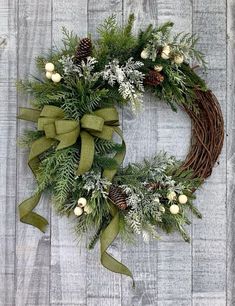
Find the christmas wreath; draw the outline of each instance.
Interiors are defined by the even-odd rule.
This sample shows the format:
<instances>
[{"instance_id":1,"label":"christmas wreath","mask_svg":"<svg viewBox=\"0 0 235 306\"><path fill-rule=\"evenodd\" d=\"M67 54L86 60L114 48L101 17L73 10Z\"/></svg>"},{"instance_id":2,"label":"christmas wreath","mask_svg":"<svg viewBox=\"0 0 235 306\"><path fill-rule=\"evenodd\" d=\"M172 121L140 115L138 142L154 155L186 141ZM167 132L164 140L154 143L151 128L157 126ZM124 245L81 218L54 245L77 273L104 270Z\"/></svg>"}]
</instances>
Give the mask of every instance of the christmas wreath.
<instances>
[{"instance_id":1,"label":"christmas wreath","mask_svg":"<svg viewBox=\"0 0 235 306\"><path fill-rule=\"evenodd\" d=\"M194 63L203 67L207 66L202 53L196 49L197 36L189 34L170 34L174 23L168 22L157 28L150 25L136 35L132 34L134 16L130 15L127 25L119 27L114 16L110 17L98 28L99 39L93 42L88 38L79 39L77 35L63 28L63 45L61 49L53 49L48 56L40 56L35 60L42 77L18 82L18 88L30 94L32 108L20 108L18 118L36 123L38 127L26 131L20 141L21 145L28 146L30 150L28 163L37 181L37 187L34 195L19 205L19 212L21 221L32 225L44 232L48 223L45 219L34 211L43 192L47 190L51 194L55 209L61 214L72 216L75 221L75 228L78 236L87 232L92 233L88 248L92 248L100 238L101 250L101 263L110 270L133 277L130 270L110 255L107 250L110 245L119 234L125 241L132 241L136 235L141 235L146 242L150 237L158 238L162 230L168 233L178 231L186 242L190 239L183 225L191 224L188 215L190 210L201 219L201 214L193 204L196 190L210 174L222 148L223 140L223 119L220 107L215 97L195 71ZM143 93L147 91L168 103L175 112L179 106L187 112L192 121L192 143L185 161L179 161L174 157L162 152L153 157L138 164L130 164L125 167L121 166L125 156L125 141L119 125L119 116L116 106L129 105L134 113L140 111L144 105ZM120 142L112 140L114 133L120 138Z\"/></svg>"}]
</instances>

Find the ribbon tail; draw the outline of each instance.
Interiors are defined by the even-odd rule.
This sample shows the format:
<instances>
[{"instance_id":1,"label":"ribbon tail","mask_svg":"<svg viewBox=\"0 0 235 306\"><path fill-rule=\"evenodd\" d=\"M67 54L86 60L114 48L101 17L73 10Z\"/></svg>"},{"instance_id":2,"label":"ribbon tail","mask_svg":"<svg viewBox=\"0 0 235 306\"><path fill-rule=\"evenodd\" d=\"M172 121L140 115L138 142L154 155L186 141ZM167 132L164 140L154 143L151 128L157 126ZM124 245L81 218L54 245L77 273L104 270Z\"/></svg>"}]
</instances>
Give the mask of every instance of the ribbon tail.
<instances>
[{"instance_id":1,"label":"ribbon tail","mask_svg":"<svg viewBox=\"0 0 235 306\"><path fill-rule=\"evenodd\" d=\"M102 233L100 238L101 254L101 262L104 267L113 272L125 275L131 277L133 282L133 287L135 287L135 284L133 276L130 270L123 264L107 253L107 250L112 243L116 238L119 232L119 213L116 207L111 203L112 207L111 208L111 213L113 217L111 221L107 227L106 227Z\"/></svg>"},{"instance_id":2,"label":"ribbon tail","mask_svg":"<svg viewBox=\"0 0 235 306\"><path fill-rule=\"evenodd\" d=\"M81 139L81 151L80 160L77 172L77 175L81 175L88 171L91 167L93 162L94 156L95 147L94 142L93 136L92 136L87 132L83 131L80 133Z\"/></svg>"},{"instance_id":3,"label":"ribbon tail","mask_svg":"<svg viewBox=\"0 0 235 306\"><path fill-rule=\"evenodd\" d=\"M33 210L37 205L40 199L41 195L41 193L38 193L22 202L19 206L18 208L19 210L20 220L21 222L29 224L37 228L43 232L45 233L48 223L46 219L33 211Z\"/></svg>"},{"instance_id":4,"label":"ribbon tail","mask_svg":"<svg viewBox=\"0 0 235 306\"><path fill-rule=\"evenodd\" d=\"M41 195L41 193L36 193L36 194L29 198L23 201L18 207L19 211L20 219L21 222L29 224L37 228L43 232L45 232L48 224L47 220L43 217L33 211L33 210L37 205L39 202ZM46 139L46 137L41 137L32 144L28 164L35 177L36 177L36 173L40 163L40 160L38 156L42 153L46 151L51 147L54 142L54 141L50 139Z\"/></svg>"},{"instance_id":5,"label":"ribbon tail","mask_svg":"<svg viewBox=\"0 0 235 306\"><path fill-rule=\"evenodd\" d=\"M135 286L135 284L133 276L130 270L123 264L117 260L107 253L107 250L112 243L116 238L119 232L119 214L118 210L110 200L111 207L110 212L113 218L109 224L104 230L100 238L101 250L101 262L103 266L113 272L125 275L131 277L133 282L133 289ZM123 162L125 155L126 150L125 143L123 138L122 131L118 127L114 128L114 129L117 134L122 138L123 150L115 155L114 158L118 163L119 165ZM115 175L118 169L111 170L106 168L103 172L103 176L107 178L107 179L111 181Z\"/></svg>"}]
</instances>

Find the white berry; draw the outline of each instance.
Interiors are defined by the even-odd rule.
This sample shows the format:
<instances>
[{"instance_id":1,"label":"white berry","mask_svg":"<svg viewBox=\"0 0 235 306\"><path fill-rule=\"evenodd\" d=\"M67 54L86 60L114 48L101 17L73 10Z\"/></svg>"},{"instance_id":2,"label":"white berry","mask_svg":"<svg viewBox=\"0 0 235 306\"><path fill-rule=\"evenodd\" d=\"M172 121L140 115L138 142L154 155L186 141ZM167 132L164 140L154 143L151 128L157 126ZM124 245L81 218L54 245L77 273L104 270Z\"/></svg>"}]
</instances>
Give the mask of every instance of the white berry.
<instances>
[{"instance_id":1,"label":"white berry","mask_svg":"<svg viewBox=\"0 0 235 306\"><path fill-rule=\"evenodd\" d=\"M48 71L46 73L46 78L51 79L53 74L52 72Z\"/></svg>"},{"instance_id":2,"label":"white berry","mask_svg":"<svg viewBox=\"0 0 235 306\"><path fill-rule=\"evenodd\" d=\"M52 81L56 83L60 82L61 78L62 78L60 74L58 73L56 73L52 75Z\"/></svg>"},{"instance_id":3,"label":"white berry","mask_svg":"<svg viewBox=\"0 0 235 306\"><path fill-rule=\"evenodd\" d=\"M163 67L162 65L155 65L154 68L154 70L158 72L162 71Z\"/></svg>"},{"instance_id":4,"label":"white berry","mask_svg":"<svg viewBox=\"0 0 235 306\"><path fill-rule=\"evenodd\" d=\"M176 55L174 58L174 60L175 64L179 65L183 63L184 59L184 56L182 55Z\"/></svg>"},{"instance_id":5,"label":"white berry","mask_svg":"<svg viewBox=\"0 0 235 306\"><path fill-rule=\"evenodd\" d=\"M49 72L53 72L55 68L54 64L52 63L46 63L45 68L45 70Z\"/></svg>"},{"instance_id":6,"label":"white berry","mask_svg":"<svg viewBox=\"0 0 235 306\"><path fill-rule=\"evenodd\" d=\"M84 208L84 212L87 214L93 213L92 212L92 208L88 205L87 204Z\"/></svg>"},{"instance_id":7,"label":"white berry","mask_svg":"<svg viewBox=\"0 0 235 306\"><path fill-rule=\"evenodd\" d=\"M162 50L161 57L164 59L168 59L171 57L169 55L171 51L171 49L169 45L165 45L167 46L164 46Z\"/></svg>"},{"instance_id":8,"label":"white berry","mask_svg":"<svg viewBox=\"0 0 235 306\"><path fill-rule=\"evenodd\" d=\"M83 213L83 209L80 207L76 207L74 210L74 214L77 216L81 216Z\"/></svg>"},{"instance_id":9,"label":"white berry","mask_svg":"<svg viewBox=\"0 0 235 306\"><path fill-rule=\"evenodd\" d=\"M175 204L174 204L170 206L170 210L171 214L175 214L174 215L179 213L179 206Z\"/></svg>"},{"instance_id":10,"label":"white berry","mask_svg":"<svg viewBox=\"0 0 235 306\"><path fill-rule=\"evenodd\" d=\"M144 49L141 53L141 58L143 59L147 59L149 55L147 49Z\"/></svg>"},{"instance_id":11,"label":"white berry","mask_svg":"<svg viewBox=\"0 0 235 306\"><path fill-rule=\"evenodd\" d=\"M175 200L176 198L176 193L173 191L172 191L168 193L167 196L168 200L171 201Z\"/></svg>"},{"instance_id":12,"label":"white berry","mask_svg":"<svg viewBox=\"0 0 235 306\"><path fill-rule=\"evenodd\" d=\"M159 209L163 214L165 211L165 207L162 205L161 206L160 204Z\"/></svg>"},{"instance_id":13,"label":"white berry","mask_svg":"<svg viewBox=\"0 0 235 306\"><path fill-rule=\"evenodd\" d=\"M87 202L86 198L82 197L78 199L77 204L79 207L85 207L87 203Z\"/></svg>"},{"instance_id":14,"label":"white berry","mask_svg":"<svg viewBox=\"0 0 235 306\"><path fill-rule=\"evenodd\" d=\"M182 204L186 204L188 200L187 196L183 194L179 196L178 199L179 203Z\"/></svg>"}]
</instances>

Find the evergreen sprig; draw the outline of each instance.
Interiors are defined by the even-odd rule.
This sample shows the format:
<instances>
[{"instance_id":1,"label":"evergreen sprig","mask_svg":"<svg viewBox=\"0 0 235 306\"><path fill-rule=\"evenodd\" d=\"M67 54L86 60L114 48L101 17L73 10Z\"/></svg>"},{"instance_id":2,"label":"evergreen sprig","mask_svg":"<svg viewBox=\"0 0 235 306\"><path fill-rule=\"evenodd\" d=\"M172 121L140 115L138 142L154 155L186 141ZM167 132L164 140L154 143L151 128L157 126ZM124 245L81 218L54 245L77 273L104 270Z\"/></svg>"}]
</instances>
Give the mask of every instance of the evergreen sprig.
<instances>
[{"instance_id":1,"label":"evergreen sprig","mask_svg":"<svg viewBox=\"0 0 235 306\"><path fill-rule=\"evenodd\" d=\"M95 50L94 54L98 61L98 67L102 68L112 60L118 58L121 63L125 63L126 60L131 57L133 50L136 45L136 37L132 33L132 29L135 17L132 13L129 17L127 24L123 27L119 26L116 19L115 15L108 17L98 29L99 37Z\"/></svg>"}]
</instances>

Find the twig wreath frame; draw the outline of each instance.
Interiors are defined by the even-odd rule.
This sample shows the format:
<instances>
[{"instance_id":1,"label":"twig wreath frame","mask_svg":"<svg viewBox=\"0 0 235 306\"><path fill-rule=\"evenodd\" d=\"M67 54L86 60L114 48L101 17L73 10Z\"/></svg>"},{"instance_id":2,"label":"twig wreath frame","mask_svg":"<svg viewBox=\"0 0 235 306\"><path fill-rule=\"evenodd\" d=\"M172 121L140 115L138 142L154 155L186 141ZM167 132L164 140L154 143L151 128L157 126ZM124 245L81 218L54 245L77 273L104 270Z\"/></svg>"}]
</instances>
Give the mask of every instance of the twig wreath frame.
<instances>
[{"instance_id":1,"label":"twig wreath frame","mask_svg":"<svg viewBox=\"0 0 235 306\"><path fill-rule=\"evenodd\" d=\"M92 248L100 238L102 264L111 271L127 275L133 278L129 269L110 255L106 250L119 234L124 240L131 241L135 235L141 235L147 242L150 237L157 238L162 230L168 233L179 231L186 242L190 240L183 226L191 223L186 215L189 209L200 219L201 215L193 204L195 197L195 191L211 173L223 146L224 132L223 116L217 99L191 66L195 62L199 65L205 67L204 55L196 49L197 36L181 33L171 36L173 23L168 22L157 28L150 25L136 36L131 33L135 16L131 15L125 26L119 27L114 16L109 17L98 29L100 36L97 41L92 42L90 38L79 39L77 35L63 28L63 47L54 49L49 55L37 57L36 62L42 77L19 82L17 87L30 95L33 108L20 108L19 118L37 123L37 128L26 131L19 143L30 148L28 163L37 180L37 188L34 195L19 205L19 212L21 221L32 225L44 232L48 223L43 217L34 212L42 193L47 190L52 196L55 208L62 215L74 216L78 236L88 231L93 234L88 247ZM153 95L170 104L174 112L179 107L183 108L192 120L192 140L190 150L185 161L181 162L165 153L161 153L139 164L130 164L126 167L121 167L125 154L125 141L119 125L119 118L116 106L130 105L134 113L142 110L144 91L150 91ZM121 143L115 143L112 139L114 133L121 138Z\"/></svg>"}]
</instances>

